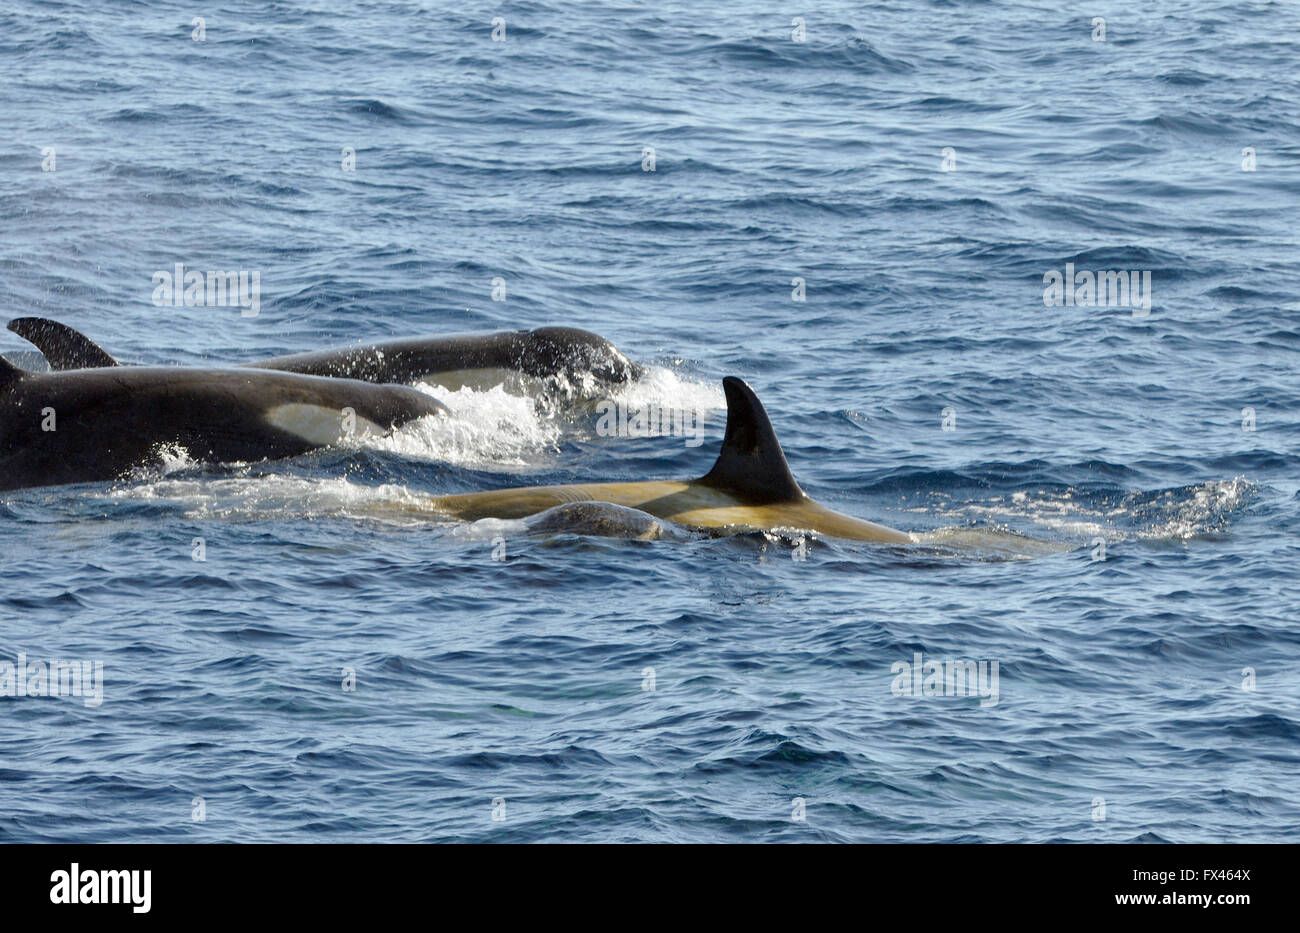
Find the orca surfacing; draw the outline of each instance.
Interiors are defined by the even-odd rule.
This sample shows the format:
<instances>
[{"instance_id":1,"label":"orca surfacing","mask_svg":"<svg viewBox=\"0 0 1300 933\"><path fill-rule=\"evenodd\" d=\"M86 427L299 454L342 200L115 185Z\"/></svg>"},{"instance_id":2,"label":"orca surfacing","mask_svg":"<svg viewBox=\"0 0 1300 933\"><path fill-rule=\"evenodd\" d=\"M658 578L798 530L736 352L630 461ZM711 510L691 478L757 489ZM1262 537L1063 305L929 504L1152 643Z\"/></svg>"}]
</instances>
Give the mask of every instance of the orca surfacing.
<instances>
[{"instance_id":1,"label":"orca surfacing","mask_svg":"<svg viewBox=\"0 0 1300 933\"><path fill-rule=\"evenodd\" d=\"M563 378L575 384L588 375L600 386L618 386L643 376L643 368L627 359L612 343L597 334L571 327L543 327L528 331L404 338L376 343L300 353L237 365L243 368L267 369L325 377L356 379L373 383L410 385L426 381L454 390L466 385L488 388L503 381L510 373L537 378ZM7 328L38 347L54 371L117 366L118 362L90 338L61 322L37 317L11 319Z\"/></svg>"},{"instance_id":2,"label":"orca surfacing","mask_svg":"<svg viewBox=\"0 0 1300 933\"><path fill-rule=\"evenodd\" d=\"M723 382L729 408L722 451L710 472L696 480L580 484L525 487L436 497L427 503L434 511L469 522L485 518L520 519L568 503L591 501L637 509L652 516L697 529L736 531L790 529L867 542L910 544L916 540L911 534L833 511L813 501L796 483L766 412L751 388L741 378L727 377Z\"/></svg>"},{"instance_id":3,"label":"orca surfacing","mask_svg":"<svg viewBox=\"0 0 1300 933\"><path fill-rule=\"evenodd\" d=\"M423 416L447 414L446 406L414 388L252 369L194 369L175 367L112 367L41 373L19 370L0 357L0 490L116 479L134 467L149 462L160 446L175 444L185 449L195 460L209 462L249 462L293 456L333 443L349 433L382 434Z\"/></svg>"}]
</instances>

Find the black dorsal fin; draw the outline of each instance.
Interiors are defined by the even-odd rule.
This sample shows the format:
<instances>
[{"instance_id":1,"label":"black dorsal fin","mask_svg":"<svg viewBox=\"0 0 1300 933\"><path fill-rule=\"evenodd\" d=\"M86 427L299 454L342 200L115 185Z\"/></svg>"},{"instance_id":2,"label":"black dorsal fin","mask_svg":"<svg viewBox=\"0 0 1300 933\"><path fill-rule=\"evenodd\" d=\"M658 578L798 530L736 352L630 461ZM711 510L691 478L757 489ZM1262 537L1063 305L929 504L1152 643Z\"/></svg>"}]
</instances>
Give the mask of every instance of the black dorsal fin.
<instances>
[{"instance_id":1,"label":"black dorsal fin","mask_svg":"<svg viewBox=\"0 0 1300 933\"><path fill-rule=\"evenodd\" d=\"M24 317L11 320L8 325L8 329L34 344L44 355L53 371L117 366L118 362L96 344L77 330L55 321L37 317Z\"/></svg>"},{"instance_id":2,"label":"black dorsal fin","mask_svg":"<svg viewBox=\"0 0 1300 933\"><path fill-rule=\"evenodd\" d=\"M796 500L806 498L791 473L782 449L763 406L751 388L737 376L723 379L728 408L727 424L721 452L711 471L698 482L741 494L758 504Z\"/></svg>"},{"instance_id":3,"label":"black dorsal fin","mask_svg":"<svg viewBox=\"0 0 1300 933\"><path fill-rule=\"evenodd\" d=\"M0 356L0 390L7 388L11 383L15 382L24 375L24 371L15 366L2 356Z\"/></svg>"}]
</instances>

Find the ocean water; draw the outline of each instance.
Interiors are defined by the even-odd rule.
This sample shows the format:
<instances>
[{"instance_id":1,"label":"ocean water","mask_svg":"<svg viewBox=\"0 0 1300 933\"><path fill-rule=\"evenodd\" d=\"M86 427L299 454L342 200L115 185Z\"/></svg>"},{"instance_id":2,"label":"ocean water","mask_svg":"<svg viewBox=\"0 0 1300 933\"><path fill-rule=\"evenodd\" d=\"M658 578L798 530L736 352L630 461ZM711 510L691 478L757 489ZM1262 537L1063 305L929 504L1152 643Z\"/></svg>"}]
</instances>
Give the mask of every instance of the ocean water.
<instances>
[{"instance_id":1,"label":"ocean water","mask_svg":"<svg viewBox=\"0 0 1300 933\"><path fill-rule=\"evenodd\" d=\"M0 493L0 661L72 659L103 663L103 699L0 696L0 841L427 841L1282 842L1300 834L1300 282L1300 6L1292 2L1168 3L924 2L700 5L669 3L22 3L0 10L0 296L9 315L45 315L75 326L129 363L211 364L389 337L564 324L600 332L651 371L621 402L708 411L703 441L602 436L590 404L509 390L438 392L455 419L282 462L202 467L179 452L121 482ZM722 376L742 375L765 403L796 475L810 495L838 510L929 535L926 545L889 547L778 533L630 540L534 529L524 522L447 523L420 507L428 495L546 482L686 477L707 471L722 435ZM258 310L154 305L153 274L175 267L257 272ZM1150 272L1149 306L1045 305L1045 275L1075 270ZM916 658L984 663L987 695L909 695ZM30 363L24 342L5 332L0 351Z\"/></svg>"}]
</instances>

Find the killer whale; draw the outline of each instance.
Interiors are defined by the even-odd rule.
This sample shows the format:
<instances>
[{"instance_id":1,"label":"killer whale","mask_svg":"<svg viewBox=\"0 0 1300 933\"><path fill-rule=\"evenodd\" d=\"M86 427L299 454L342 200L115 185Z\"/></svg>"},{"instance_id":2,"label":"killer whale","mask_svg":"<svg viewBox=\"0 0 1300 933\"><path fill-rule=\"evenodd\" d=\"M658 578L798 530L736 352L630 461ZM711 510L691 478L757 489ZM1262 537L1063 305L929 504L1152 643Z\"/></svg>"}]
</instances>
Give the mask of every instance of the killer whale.
<instances>
[{"instance_id":1,"label":"killer whale","mask_svg":"<svg viewBox=\"0 0 1300 933\"><path fill-rule=\"evenodd\" d=\"M236 365L246 368L266 369L327 377L356 379L374 383L412 384L429 381L454 390L467 385L486 388L502 383L509 373L541 378L564 378L575 385L588 373L602 386L620 385L641 377L644 369L626 358L609 340L588 331L567 327L545 327L536 329L494 333L409 338L288 355ZM38 317L22 317L10 321L7 328L37 346L55 371L119 365L115 359L84 334L57 321Z\"/></svg>"},{"instance_id":2,"label":"killer whale","mask_svg":"<svg viewBox=\"0 0 1300 933\"><path fill-rule=\"evenodd\" d=\"M696 480L581 484L525 487L434 497L416 507L456 519L473 521L485 518L520 519L574 502L603 502L629 508L693 529L739 531L788 529L853 540L900 544L913 543L918 539L909 533L832 511L811 499L797 484L763 406L751 388L737 376L723 379L728 409L727 422L721 451L710 472Z\"/></svg>"},{"instance_id":3,"label":"killer whale","mask_svg":"<svg viewBox=\"0 0 1300 933\"><path fill-rule=\"evenodd\" d=\"M161 445L177 444L198 461L245 462L294 456L339 440L352 429L358 434L381 434L423 416L447 414L445 405L410 387L251 369L196 369L176 367L99 367L47 373L22 371L0 357L0 490L116 479L134 467L149 461Z\"/></svg>"}]
</instances>

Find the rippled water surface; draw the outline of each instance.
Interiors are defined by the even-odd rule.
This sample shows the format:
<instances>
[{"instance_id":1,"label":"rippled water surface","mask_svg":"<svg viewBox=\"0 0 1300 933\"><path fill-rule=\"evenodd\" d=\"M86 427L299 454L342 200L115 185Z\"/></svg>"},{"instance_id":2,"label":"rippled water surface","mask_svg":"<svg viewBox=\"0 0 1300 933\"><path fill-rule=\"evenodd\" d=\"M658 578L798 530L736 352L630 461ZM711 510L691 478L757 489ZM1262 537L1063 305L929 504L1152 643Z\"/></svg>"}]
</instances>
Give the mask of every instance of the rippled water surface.
<instances>
[{"instance_id":1,"label":"rippled water surface","mask_svg":"<svg viewBox=\"0 0 1300 933\"><path fill-rule=\"evenodd\" d=\"M704 439L603 437L590 403L500 389L431 390L456 411L453 420L281 462L202 467L178 451L123 482L0 493L0 664L50 658L103 662L103 705L72 698L0 697L0 839L11 841L1293 841L1300 829L1300 544L1300 303L1296 271L1300 181L1300 9L1292 2L1114 4L895 2L786 8L741 2L714 13L692 4L227 4L19 3L0 13L0 287L9 316L43 314L82 329L127 363L211 364L388 337L567 324L599 332L651 369L621 402L708 411ZM515 522L447 523L421 507L429 495L533 483L699 476L722 439L722 375L742 375L765 402L797 477L812 496L838 510L921 533L921 545L888 547L785 534L622 540ZM154 306L152 274L175 266L259 272L260 309ZM1044 274L1075 268L1151 272L1151 308L1044 306ZM999 665L995 696L907 696L895 668L921 657ZM30 347L6 332L0 350L30 365Z\"/></svg>"}]
</instances>

